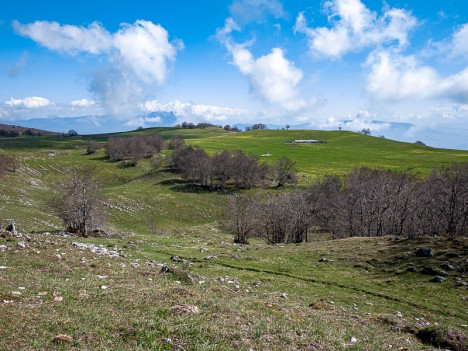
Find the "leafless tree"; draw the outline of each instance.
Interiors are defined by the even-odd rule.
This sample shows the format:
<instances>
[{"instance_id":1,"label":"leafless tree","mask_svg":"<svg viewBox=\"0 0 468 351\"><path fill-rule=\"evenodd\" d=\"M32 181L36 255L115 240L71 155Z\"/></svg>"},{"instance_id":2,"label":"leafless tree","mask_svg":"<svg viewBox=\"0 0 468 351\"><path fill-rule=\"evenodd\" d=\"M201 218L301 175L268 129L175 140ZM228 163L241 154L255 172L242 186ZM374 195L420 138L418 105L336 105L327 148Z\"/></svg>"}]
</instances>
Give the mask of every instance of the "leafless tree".
<instances>
[{"instance_id":1,"label":"leafless tree","mask_svg":"<svg viewBox=\"0 0 468 351\"><path fill-rule=\"evenodd\" d=\"M255 232L258 226L258 219L256 215L258 205L256 200L248 197L236 194L236 195L231 196L227 210L225 221L223 222L223 226L230 232L234 233L234 243L248 244L248 239L255 234Z\"/></svg>"},{"instance_id":2,"label":"leafless tree","mask_svg":"<svg viewBox=\"0 0 468 351\"><path fill-rule=\"evenodd\" d=\"M100 144L96 141L94 140L92 140L88 142L86 152L87 155L95 154L100 148Z\"/></svg>"},{"instance_id":3,"label":"leafless tree","mask_svg":"<svg viewBox=\"0 0 468 351\"><path fill-rule=\"evenodd\" d=\"M180 136L174 136L167 142L168 146L168 149L175 150L175 149L179 149L185 146L185 142L183 138Z\"/></svg>"},{"instance_id":4,"label":"leafless tree","mask_svg":"<svg viewBox=\"0 0 468 351\"><path fill-rule=\"evenodd\" d=\"M57 197L52 200L51 204L57 213L59 217L63 220L69 231L78 233L80 235L87 236L91 230L95 229L101 225L103 220L103 210L101 204L102 196L102 192L98 182L93 176L94 169L73 169L69 175L69 179L59 184L59 193Z\"/></svg>"},{"instance_id":5,"label":"leafless tree","mask_svg":"<svg viewBox=\"0 0 468 351\"><path fill-rule=\"evenodd\" d=\"M6 172L10 171L11 172L15 172L17 167L17 163L15 158L12 156L4 155L0 155L0 177L4 176Z\"/></svg>"},{"instance_id":6,"label":"leafless tree","mask_svg":"<svg viewBox=\"0 0 468 351\"><path fill-rule=\"evenodd\" d=\"M297 184L296 167L296 163L292 160L285 156L281 156L283 157L279 158L274 168L276 175L277 187L281 187L288 184Z\"/></svg>"}]
</instances>

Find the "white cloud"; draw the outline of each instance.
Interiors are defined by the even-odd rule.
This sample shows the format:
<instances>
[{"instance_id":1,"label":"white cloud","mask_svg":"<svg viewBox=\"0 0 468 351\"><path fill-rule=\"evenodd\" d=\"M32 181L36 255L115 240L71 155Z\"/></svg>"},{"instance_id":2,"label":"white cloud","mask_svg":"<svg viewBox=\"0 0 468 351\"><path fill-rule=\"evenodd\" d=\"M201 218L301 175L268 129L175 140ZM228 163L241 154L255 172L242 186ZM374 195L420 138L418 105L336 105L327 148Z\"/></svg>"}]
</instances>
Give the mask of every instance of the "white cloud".
<instances>
[{"instance_id":1,"label":"white cloud","mask_svg":"<svg viewBox=\"0 0 468 351\"><path fill-rule=\"evenodd\" d=\"M18 21L14 21L13 26L16 32L21 35L28 37L45 47L53 51L64 52L71 54L75 54L79 52L86 52L92 54L99 54L111 49L112 45L112 40L111 35L100 23L96 22L91 23L88 27L69 25L61 25L57 22L39 21L28 24L22 24Z\"/></svg>"},{"instance_id":2,"label":"white cloud","mask_svg":"<svg viewBox=\"0 0 468 351\"><path fill-rule=\"evenodd\" d=\"M282 4L277 0L235 0L229 7L230 13L233 18L241 23L259 22L263 22L269 14L276 18L285 18L287 15L283 8Z\"/></svg>"},{"instance_id":3,"label":"white cloud","mask_svg":"<svg viewBox=\"0 0 468 351\"><path fill-rule=\"evenodd\" d=\"M306 107L311 103L302 98L298 90L298 85L301 81L303 76L303 72L295 66L293 62L286 59L283 50L279 48L273 48L270 53L256 59L248 48L252 43L246 43L240 44L234 42L231 36L232 31L240 29L234 19L228 18L225 23L224 27L217 30L216 37L227 49L231 53L233 61L232 62L248 80L252 91L268 102L290 111L297 111Z\"/></svg>"},{"instance_id":4,"label":"white cloud","mask_svg":"<svg viewBox=\"0 0 468 351\"><path fill-rule=\"evenodd\" d=\"M452 56L460 56L468 59L468 24L464 24L456 31L454 33L451 39L450 48Z\"/></svg>"},{"instance_id":5,"label":"white cloud","mask_svg":"<svg viewBox=\"0 0 468 351\"><path fill-rule=\"evenodd\" d=\"M140 79L149 83L154 81L160 84L165 83L167 72L167 61L171 61L175 60L177 51L183 47L181 42L174 44L169 42L168 37L168 33L161 25L156 25L149 21L138 20L133 25L125 24L114 36L114 46L118 51L122 61L136 73Z\"/></svg>"},{"instance_id":6,"label":"white cloud","mask_svg":"<svg viewBox=\"0 0 468 351\"><path fill-rule=\"evenodd\" d=\"M71 106L76 107L85 108L94 106L97 103L93 100L84 99L80 99L78 100L74 100L71 102Z\"/></svg>"},{"instance_id":7,"label":"white cloud","mask_svg":"<svg viewBox=\"0 0 468 351\"><path fill-rule=\"evenodd\" d=\"M370 11L360 0L331 0L324 2L324 10L327 14L332 28L325 27L309 28L304 13L300 13L296 20L295 31L307 35L309 50L313 55L334 58L339 58L346 53L359 50L366 47L389 43L397 43L400 48L407 44L409 31L416 26L417 20L406 10L391 8L385 9L383 15L379 16L374 12Z\"/></svg>"},{"instance_id":8,"label":"white cloud","mask_svg":"<svg viewBox=\"0 0 468 351\"><path fill-rule=\"evenodd\" d=\"M175 61L177 51L183 49L182 41L169 41L169 34L161 25L142 20L138 20L132 24L121 24L121 28L115 33L108 32L100 23L94 22L87 27L70 25L61 25L56 22L39 21L29 24L22 24L17 21L13 21L13 26L18 34L28 37L50 50L74 55L80 53L84 53L96 55L104 55L108 60L100 68L91 73L89 91L95 95L95 99L111 113L122 116L133 112L138 101L142 101L145 92L151 90L147 85L163 85L167 79L169 68L169 63Z\"/></svg>"},{"instance_id":9,"label":"white cloud","mask_svg":"<svg viewBox=\"0 0 468 351\"><path fill-rule=\"evenodd\" d=\"M380 100L394 101L417 98L417 99L432 98L447 98L461 102L468 102L468 68L458 73L445 77L440 77L437 71L433 68L429 66L421 64L415 55L404 56L395 51L389 50L381 50L375 52L370 55L366 63L368 69L367 82L367 90L370 95Z\"/></svg>"},{"instance_id":10,"label":"white cloud","mask_svg":"<svg viewBox=\"0 0 468 351\"><path fill-rule=\"evenodd\" d=\"M163 111L172 112L176 115L178 119L191 118L211 122L223 122L231 118L238 118L246 114L248 112L243 109L199 104L179 102L178 100L166 103L162 103L156 100L148 101L140 105L140 109L146 113Z\"/></svg>"},{"instance_id":11,"label":"white cloud","mask_svg":"<svg viewBox=\"0 0 468 351\"><path fill-rule=\"evenodd\" d=\"M10 98L10 100L4 101L6 105L12 108L25 109L36 109L46 107L50 105L51 105L51 101L45 98L41 97L34 96L32 97L27 97L23 99L18 99Z\"/></svg>"}]
</instances>

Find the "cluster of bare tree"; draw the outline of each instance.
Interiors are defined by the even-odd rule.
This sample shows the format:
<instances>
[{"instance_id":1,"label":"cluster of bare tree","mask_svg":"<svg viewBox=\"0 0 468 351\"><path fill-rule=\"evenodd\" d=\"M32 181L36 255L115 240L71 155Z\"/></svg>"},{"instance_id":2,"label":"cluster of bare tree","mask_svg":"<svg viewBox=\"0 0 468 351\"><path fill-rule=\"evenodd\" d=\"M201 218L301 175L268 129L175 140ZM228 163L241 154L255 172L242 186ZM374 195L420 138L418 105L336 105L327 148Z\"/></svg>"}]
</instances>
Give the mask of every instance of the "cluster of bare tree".
<instances>
[{"instance_id":1,"label":"cluster of bare tree","mask_svg":"<svg viewBox=\"0 0 468 351\"><path fill-rule=\"evenodd\" d=\"M11 172L15 172L17 167L16 159L12 156L2 155L0 155L0 179L6 172L10 171Z\"/></svg>"},{"instance_id":2,"label":"cluster of bare tree","mask_svg":"<svg viewBox=\"0 0 468 351\"><path fill-rule=\"evenodd\" d=\"M421 181L408 172L402 173L364 168L354 170L343 179L329 176L306 191L282 193L263 201L239 196L234 197L228 212L226 223L227 228L235 234L235 241L246 243L249 237L256 236L264 238L268 243L296 243L307 239L307 229L313 227L330 231L334 238L354 236L378 236L391 235L413 237L425 235L435 235L448 234L452 236L463 236L468 234L468 164L455 164L449 167L433 171L431 175Z\"/></svg>"},{"instance_id":3,"label":"cluster of bare tree","mask_svg":"<svg viewBox=\"0 0 468 351\"><path fill-rule=\"evenodd\" d=\"M226 229L234 233L234 242L238 243L247 244L250 237L262 237L268 244L287 243L300 243L307 239L308 229L310 225L309 207L303 205L306 201L306 192L295 191L294 192L282 193L273 196L269 195L266 199L261 200L239 195L232 196L227 212L227 216L223 224Z\"/></svg>"},{"instance_id":4,"label":"cluster of bare tree","mask_svg":"<svg viewBox=\"0 0 468 351\"><path fill-rule=\"evenodd\" d=\"M224 190L230 185L236 188L248 189L264 182L276 179L278 187L296 182L295 171L295 163L286 157L281 158L273 169L266 163L260 161L257 157L248 155L241 151L237 151L225 150L213 156L209 156L203 149L194 148L192 146L175 149L172 154L172 161L173 167L182 173L182 178L188 181L209 187L217 187Z\"/></svg>"},{"instance_id":5,"label":"cluster of bare tree","mask_svg":"<svg viewBox=\"0 0 468 351\"><path fill-rule=\"evenodd\" d=\"M251 188L266 178L268 172L268 168L266 164L260 163L258 158L247 155L241 151L224 151L211 157L202 149L196 148L190 146L174 150L172 154L172 163L175 168L181 171L183 179L204 186L217 186L224 190L227 186L229 181L235 188Z\"/></svg>"},{"instance_id":6,"label":"cluster of bare tree","mask_svg":"<svg viewBox=\"0 0 468 351\"><path fill-rule=\"evenodd\" d=\"M107 154L110 160L113 161L129 160L129 165L135 166L141 158L150 157L156 153L160 152L165 146L164 139L158 135L136 135L138 136L124 137L117 137L109 138L107 146Z\"/></svg>"}]
</instances>

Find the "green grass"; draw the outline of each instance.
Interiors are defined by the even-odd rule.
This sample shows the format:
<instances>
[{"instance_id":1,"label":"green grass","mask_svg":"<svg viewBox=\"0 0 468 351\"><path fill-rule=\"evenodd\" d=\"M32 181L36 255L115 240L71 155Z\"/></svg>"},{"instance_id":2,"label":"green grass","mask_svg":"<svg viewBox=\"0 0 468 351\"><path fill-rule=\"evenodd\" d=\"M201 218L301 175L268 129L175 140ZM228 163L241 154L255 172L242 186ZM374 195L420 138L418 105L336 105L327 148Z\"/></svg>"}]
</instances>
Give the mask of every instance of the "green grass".
<instances>
[{"instance_id":1,"label":"green grass","mask_svg":"<svg viewBox=\"0 0 468 351\"><path fill-rule=\"evenodd\" d=\"M105 159L103 149L94 155L84 155L87 140L97 140L104 145L109 135L74 137L25 137L0 140L0 152L16 155L19 170L0 179L0 221L3 226L14 220L19 231L28 236L22 239L0 239L9 249L0 253L0 276L0 350L129 350L389 350L432 350L416 339L413 333L425 323L466 333L466 312L467 290L458 283L466 280L467 239L451 241L444 238L397 240L390 238L356 238L332 241L323 234L312 234L311 243L271 246L255 239L247 246L232 244L232 237L218 227L227 195L184 186L176 173L154 170L148 159L137 167L123 168ZM468 151L435 149L347 132L293 131L262 131L231 133L217 128L195 129L158 128L112 135L160 133L165 138L182 135L188 144L203 147L211 154L226 149L239 149L258 156L269 152L273 156L261 158L271 162L284 155L296 161L303 186L326 174L342 175L358 165L402 171L411 167L416 174L428 174L432 168L468 160ZM69 168L78 167L95 167L96 176L102 183L108 207L108 231L116 237L85 239L42 233L62 230L62 224L46 205ZM122 248L127 257L111 258L73 248L72 240ZM423 268L439 266L448 262L458 269L449 272L445 282L437 284L421 272ZM174 314L169 310L176 304L198 305L200 314ZM431 258L417 258L413 254L416 247L432 247L436 254ZM328 143L313 145L292 145L284 143L294 139L319 139ZM176 267L175 273L161 274L152 261ZM57 344L53 340L59 333L73 337L72 343ZM187 265L169 260L172 255L187 260ZM24 239L28 246L25 250L15 245ZM329 262L318 262L324 256ZM217 256L209 261L205 256Z\"/></svg>"}]
</instances>

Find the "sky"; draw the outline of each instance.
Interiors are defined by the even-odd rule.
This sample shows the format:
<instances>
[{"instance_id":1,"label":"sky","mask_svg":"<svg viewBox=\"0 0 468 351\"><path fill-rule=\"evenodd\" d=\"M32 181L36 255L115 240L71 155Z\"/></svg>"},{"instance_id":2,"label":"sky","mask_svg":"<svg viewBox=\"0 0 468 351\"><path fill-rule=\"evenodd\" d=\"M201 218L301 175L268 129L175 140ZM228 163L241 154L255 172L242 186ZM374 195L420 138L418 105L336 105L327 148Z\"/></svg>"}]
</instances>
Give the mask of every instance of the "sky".
<instances>
[{"instance_id":1,"label":"sky","mask_svg":"<svg viewBox=\"0 0 468 351\"><path fill-rule=\"evenodd\" d=\"M264 123L278 129L288 124L299 128L360 130L368 127L374 135L412 142L420 140L431 146L468 149L468 2L464 0L282 0L221 0L83 1L69 2L50 0L46 1L4 0L0 4L0 122L60 131L78 125L81 133L103 132L187 121L195 123L206 122L218 125Z\"/></svg>"}]
</instances>

